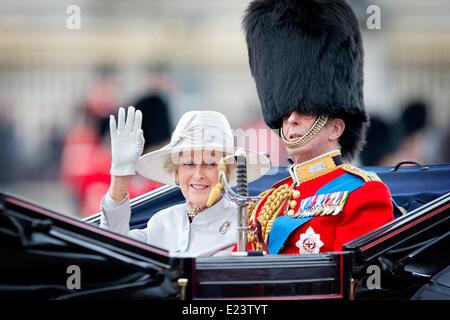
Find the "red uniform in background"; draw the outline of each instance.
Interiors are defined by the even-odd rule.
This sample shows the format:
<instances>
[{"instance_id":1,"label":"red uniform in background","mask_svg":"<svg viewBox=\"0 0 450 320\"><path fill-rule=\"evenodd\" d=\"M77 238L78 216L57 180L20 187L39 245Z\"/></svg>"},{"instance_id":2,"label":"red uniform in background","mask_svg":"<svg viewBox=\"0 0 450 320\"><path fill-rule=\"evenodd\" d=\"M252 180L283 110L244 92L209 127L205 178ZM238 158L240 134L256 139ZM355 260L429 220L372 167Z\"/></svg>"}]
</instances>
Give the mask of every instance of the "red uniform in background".
<instances>
[{"instance_id":1,"label":"red uniform in background","mask_svg":"<svg viewBox=\"0 0 450 320\"><path fill-rule=\"evenodd\" d=\"M117 101L117 89L112 79L107 78L96 81L87 93L86 103L82 119L79 119L69 131L65 139L60 173L62 181L72 190L76 198L79 209L78 216L85 217L100 211L99 204L103 196L108 190L110 183L111 153L109 145L109 115L116 111ZM157 94L153 93L149 96L138 100L135 105L144 112L143 126L146 140L145 148L150 148L157 145L170 137L170 126L167 107L164 101ZM135 197L159 187L162 184L137 176L132 176L128 190L131 198Z\"/></svg>"},{"instance_id":2,"label":"red uniform in background","mask_svg":"<svg viewBox=\"0 0 450 320\"><path fill-rule=\"evenodd\" d=\"M111 153L108 147L101 144L100 139L93 129L87 126L80 125L71 129L66 139L63 151L63 155L61 171L61 178L74 192L79 204L79 217L85 217L100 211L99 206L102 197L108 190L111 178L110 175ZM162 186L158 183L138 176L133 176L130 182L129 191L130 199L145 193Z\"/></svg>"}]
</instances>

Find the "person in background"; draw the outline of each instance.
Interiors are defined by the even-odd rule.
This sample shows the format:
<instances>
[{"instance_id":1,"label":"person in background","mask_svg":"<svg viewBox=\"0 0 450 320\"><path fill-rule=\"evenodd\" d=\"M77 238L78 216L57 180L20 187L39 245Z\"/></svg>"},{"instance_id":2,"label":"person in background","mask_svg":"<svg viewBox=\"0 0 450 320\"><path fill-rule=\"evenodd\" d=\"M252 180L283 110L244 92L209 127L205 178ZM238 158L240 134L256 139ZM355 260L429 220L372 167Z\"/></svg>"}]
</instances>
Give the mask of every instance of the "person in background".
<instances>
[{"instance_id":1,"label":"person in background","mask_svg":"<svg viewBox=\"0 0 450 320\"><path fill-rule=\"evenodd\" d=\"M367 134L366 140L366 144L360 154L360 160L363 166L391 166L396 165L396 158L397 144L395 140L395 134L390 123L377 116L373 115L370 118L370 123Z\"/></svg>"},{"instance_id":2,"label":"person in background","mask_svg":"<svg viewBox=\"0 0 450 320\"><path fill-rule=\"evenodd\" d=\"M0 148L2 151L2 156L0 159L0 183L12 183L21 178L20 173L23 169L22 163L23 159L22 153L17 138L17 131L3 105L0 105ZM21 167L21 171L17 169Z\"/></svg>"},{"instance_id":3,"label":"person in background","mask_svg":"<svg viewBox=\"0 0 450 320\"><path fill-rule=\"evenodd\" d=\"M423 146L424 134L428 121L428 114L426 105L421 101L413 101L406 106L401 113L398 120L397 126L399 129L399 137L400 145L398 154L398 158L404 160L413 160L423 164L425 161Z\"/></svg>"},{"instance_id":4,"label":"person in background","mask_svg":"<svg viewBox=\"0 0 450 320\"><path fill-rule=\"evenodd\" d=\"M444 136L441 142L440 146L440 150L442 150L443 157L442 158L442 162L445 163L450 163L450 143L449 145L450 137L450 126L447 126L447 128L444 134ZM450 118L449 116L447 123L450 123Z\"/></svg>"},{"instance_id":5,"label":"person in background","mask_svg":"<svg viewBox=\"0 0 450 320\"><path fill-rule=\"evenodd\" d=\"M142 113L142 126L144 137L144 154L158 149L168 143L170 139L172 127L169 112L169 106L161 93L155 90L153 90L137 99L134 107ZM156 181L146 179L139 175L135 175L130 179L129 190L129 194L132 198L160 187L162 184Z\"/></svg>"},{"instance_id":6,"label":"person in background","mask_svg":"<svg viewBox=\"0 0 450 320\"><path fill-rule=\"evenodd\" d=\"M61 178L73 191L79 205L80 216L85 217L98 212L98 204L102 197L108 189L110 182L110 174L109 174L111 159L109 133L109 114L116 111L117 101L117 90L113 82L108 76L97 81L88 92L82 116L69 131L65 139L61 169ZM136 106L144 115L144 121L143 126L145 134L145 143L144 147L147 152L159 147L170 139L171 122L169 116L169 107L157 90L137 99ZM160 187L160 183L136 176L130 180L129 193L132 198Z\"/></svg>"},{"instance_id":7,"label":"person in background","mask_svg":"<svg viewBox=\"0 0 450 320\"><path fill-rule=\"evenodd\" d=\"M60 171L60 178L72 191L78 205L80 217L85 217L98 211L98 202L108 187L110 178L109 173L109 165L111 158L109 147L104 145L104 140L102 136L104 133L104 121L108 119L108 115L116 110L117 100L117 90L115 85L111 78L105 76L96 81L88 90L83 106L79 110L79 114L75 116L72 126L68 131L64 139Z\"/></svg>"},{"instance_id":8,"label":"person in background","mask_svg":"<svg viewBox=\"0 0 450 320\"><path fill-rule=\"evenodd\" d=\"M429 105L423 99L414 99L408 103L401 113L395 127L399 128L399 149L397 155L398 162L408 160L416 161L421 164L430 164L442 161L440 146L442 139L441 133L434 127L430 125L430 114L431 110Z\"/></svg>"}]
</instances>

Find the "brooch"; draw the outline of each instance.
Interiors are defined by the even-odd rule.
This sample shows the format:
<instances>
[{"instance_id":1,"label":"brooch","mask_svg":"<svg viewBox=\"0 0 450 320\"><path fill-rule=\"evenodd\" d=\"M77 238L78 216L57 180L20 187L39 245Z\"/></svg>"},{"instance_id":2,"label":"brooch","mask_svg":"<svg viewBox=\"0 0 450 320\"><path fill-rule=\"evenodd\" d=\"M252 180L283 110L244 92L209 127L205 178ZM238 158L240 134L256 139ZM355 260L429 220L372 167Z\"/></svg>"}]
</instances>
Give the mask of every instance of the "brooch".
<instances>
[{"instance_id":1,"label":"brooch","mask_svg":"<svg viewBox=\"0 0 450 320\"><path fill-rule=\"evenodd\" d=\"M221 226L219 229L219 231L221 234L225 234L229 229L231 225L231 222L229 221L225 221Z\"/></svg>"}]
</instances>

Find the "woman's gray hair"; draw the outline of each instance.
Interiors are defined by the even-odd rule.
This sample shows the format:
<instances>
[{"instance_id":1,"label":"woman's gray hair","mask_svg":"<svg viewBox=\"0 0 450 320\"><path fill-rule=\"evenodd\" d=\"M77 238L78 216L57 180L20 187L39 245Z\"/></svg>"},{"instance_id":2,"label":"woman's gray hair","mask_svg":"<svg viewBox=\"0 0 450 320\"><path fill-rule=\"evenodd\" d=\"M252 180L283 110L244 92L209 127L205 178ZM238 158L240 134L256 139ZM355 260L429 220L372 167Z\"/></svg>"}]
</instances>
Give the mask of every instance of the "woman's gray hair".
<instances>
[{"instance_id":1,"label":"woman's gray hair","mask_svg":"<svg viewBox=\"0 0 450 320\"><path fill-rule=\"evenodd\" d=\"M170 174L175 174L176 170L178 166L178 164L173 162L172 160L172 156L170 155L169 154L166 158L166 159L164 162L163 170L164 170Z\"/></svg>"}]
</instances>

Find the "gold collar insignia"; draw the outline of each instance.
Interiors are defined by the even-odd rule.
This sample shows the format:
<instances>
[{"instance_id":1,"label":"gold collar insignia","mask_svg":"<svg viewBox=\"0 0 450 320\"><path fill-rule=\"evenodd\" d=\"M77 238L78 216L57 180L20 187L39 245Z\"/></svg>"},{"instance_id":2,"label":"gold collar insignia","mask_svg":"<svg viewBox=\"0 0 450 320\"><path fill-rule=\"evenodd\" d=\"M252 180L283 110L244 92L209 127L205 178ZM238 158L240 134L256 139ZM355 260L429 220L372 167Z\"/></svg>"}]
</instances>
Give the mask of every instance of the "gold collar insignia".
<instances>
[{"instance_id":1,"label":"gold collar insignia","mask_svg":"<svg viewBox=\"0 0 450 320\"><path fill-rule=\"evenodd\" d=\"M317 178L326 174L332 171L344 163L341 154L340 150L334 150L334 151L327 153L306 162L305 162L291 166L289 170L293 179L297 184L305 182Z\"/></svg>"}]
</instances>

